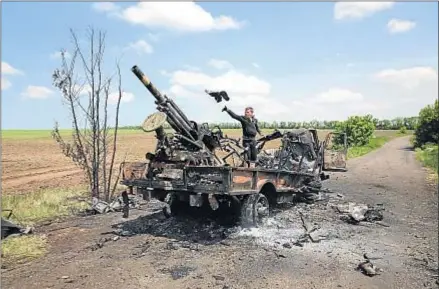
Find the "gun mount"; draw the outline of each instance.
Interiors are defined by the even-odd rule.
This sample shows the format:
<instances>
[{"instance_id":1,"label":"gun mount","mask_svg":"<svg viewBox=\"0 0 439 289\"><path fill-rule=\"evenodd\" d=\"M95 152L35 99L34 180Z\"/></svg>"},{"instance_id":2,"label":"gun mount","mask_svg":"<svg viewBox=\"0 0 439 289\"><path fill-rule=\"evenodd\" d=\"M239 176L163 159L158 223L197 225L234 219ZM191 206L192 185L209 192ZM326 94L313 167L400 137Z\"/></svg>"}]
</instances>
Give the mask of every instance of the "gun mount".
<instances>
[{"instance_id":1,"label":"gun mount","mask_svg":"<svg viewBox=\"0 0 439 289\"><path fill-rule=\"evenodd\" d=\"M191 121L182 111L173 100L162 94L152 83L149 79L137 66L133 66L131 70L153 96L154 97L158 112L151 115L145 120L142 127L144 131L155 131L158 141L155 154L148 154L148 159L152 159L164 161L189 163L195 165L223 165L222 160L215 155L215 149L221 146L220 141L223 137L221 129L217 126L216 130L211 130L207 123L199 124L195 121ZM163 128L165 121L169 124L175 132L175 134L166 134Z\"/></svg>"}]
</instances>

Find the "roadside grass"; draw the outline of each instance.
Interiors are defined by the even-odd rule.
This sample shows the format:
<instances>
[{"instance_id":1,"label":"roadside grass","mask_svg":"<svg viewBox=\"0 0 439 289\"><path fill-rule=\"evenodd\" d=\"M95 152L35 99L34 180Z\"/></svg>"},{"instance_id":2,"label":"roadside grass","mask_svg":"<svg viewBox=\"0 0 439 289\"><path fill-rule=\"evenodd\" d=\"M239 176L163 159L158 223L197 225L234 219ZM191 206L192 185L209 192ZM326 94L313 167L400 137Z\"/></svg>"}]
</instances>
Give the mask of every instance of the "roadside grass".
<instances>
[{"instance_id":1,"label":"roadside grass","mask_svg":"<svg viewBox=\"0 0 439 289\"><path fill-rule=\"evenodd\" d=\"M350 159L362 156L381 147L386 143L391 140L397 137L402 137L411 135L414 131L406 131L406 133L402 133L398 131L395 130L391 131L375 131L375 137L372 138L367 145L363 146L356 146L348 148L347 159Z\"/></svg>"},{"instance_id":2,"label":"roadside grass","mask_svg":"<svg viewBox=\"0 0 439 289\"><path fill-rule=\"evenodd\" d=\"M376 137L371 139L367 145L363 146L356 146L348 148L347 157L347 159L350 159L362 156L368 153L381 147L387 142L389 141L389 137L383 136L379 136L381 137Z\"/></svg>"},{"instance_id":3,"label":"roadside grass","mask_svg":"<svg viewBox=\"0 0 439 289\"><path fill-rule=\"evenodd\" d=\"M34 225L46 221L74 214L88 207L88 203L83 200L86 196L84 192L83 188L74 188L70 189L44 190L31 193L18 195L14 194L2 195L1 202L2 211L4 210L13 209L13 214L11 220L21 225ZM2 212L2 216L6 216L9 212Z\"/></svg>"},{"instance_id":4,"label":"roadside grass","mask_svg":"<svg viewBox=\"0 0 439 289\"><path fill-rule=\"evenodd\" d=\"M438 168L439 162L438 160L439 156L438 149L438 145L432 144L428 144L420 148L416 148L415 153L416 153L416 157L422 164L424 166L428 168L432 171L432 176L431 176L437 183L438 179Z\"/></svg>"},{"instance_id":5,"label":"roadside grass","mask_svg":"<svg viewBox=\"0 0 439 289\"><path fill-rule=\"evenodd\" d=\"M2 240L1 244L2 256L2 262L11 263L20 263L32 260L40 257L44 255L48 250L47 245L47 238L43 235L23 235L25 236L10 237L6 239Z\"/></svg>"}]
</instances>

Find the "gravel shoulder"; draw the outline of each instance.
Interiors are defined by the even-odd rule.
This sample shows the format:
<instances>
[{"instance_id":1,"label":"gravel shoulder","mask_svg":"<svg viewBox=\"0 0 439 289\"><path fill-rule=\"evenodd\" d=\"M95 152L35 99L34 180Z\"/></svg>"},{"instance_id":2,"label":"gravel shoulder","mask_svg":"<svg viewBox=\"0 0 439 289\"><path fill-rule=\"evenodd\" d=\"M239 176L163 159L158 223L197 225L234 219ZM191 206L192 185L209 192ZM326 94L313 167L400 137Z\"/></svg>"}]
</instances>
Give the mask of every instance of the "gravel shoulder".
<instances>
[{"instance_id":1,"label":"gravel shoulder","mask_svg":"<svg viewBox=\"0 0 439 289\"><path fill-rule=\"evenodd\" d=\"M301 205L278 211L264 227L247 230L223 227L213 222L188 217L180 220L166 219L162 216L159 203L153 202L139 210L132 210L129 220L121 219L121 213L72 219L67 222L54 224L41 228L41 232L47 235L50 245L50 253L38 260L23 265L7 265L2 271L2 283L5 288L158 288L318 288L437 288L438 261L438 203L437 188L426 183L426 172L414 158L414 152L410 150L408 137L395 139L376 151L348 162L349 171L344 173L331 173L331 179L325 182L325 187L345 196L342 200L332 196L327 204ZM390 227L374 224L354 225L343 222L330 204L349 203L384 204L384 220ZM308 222L320 227L315 233L327 238L317 243L305 243L302 247L291 245L303 232L298 212L302 212ZM357 265L363 260L364 253L375 255L381 259L371 261L384 270L380 275L369 277L356 270ZM111 233L117 228L136 233L132 236L117 236Z\"/></svg>"}]
</instances>

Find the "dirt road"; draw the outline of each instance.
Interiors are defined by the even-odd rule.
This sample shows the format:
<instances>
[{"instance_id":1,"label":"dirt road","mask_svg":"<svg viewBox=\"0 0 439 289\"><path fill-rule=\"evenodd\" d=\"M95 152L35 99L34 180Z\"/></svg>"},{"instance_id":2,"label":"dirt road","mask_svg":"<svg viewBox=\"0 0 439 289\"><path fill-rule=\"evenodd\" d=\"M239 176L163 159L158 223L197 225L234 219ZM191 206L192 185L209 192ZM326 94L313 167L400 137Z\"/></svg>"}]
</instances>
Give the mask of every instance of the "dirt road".
<instances>
[{"instance_id":1,"label":"dirt road","mask_svg":"<svg viewBox=\"0 0 439 289\"><path fill-rule=\"evenodd\" d=\"M197 221L189 217L185 219L166 219L158 212L160 204L153 203L140 210L133 210L128 221L121 218L120 214L77 218L65 223L51 225L41 229L48 237L51 247L48 255L27 265L7 265L2 274L2 285L6 288L125 288L224 288L387 288L437 288L438 259L438 200L436 188L425 184L426 172L415 160L407 138L397 138L379 150L349 162L349 173L333 173L324 186L345 195L345 199L331 198L328 204L298 206L276 213L264 227L250 230L223 227L209 221ZM385 206L384 220L390 227L375 225L354 225L343 222L338 213L329 205L348 202L375 204L381 203ZM318 243L305 243L303 247L293 245L293 240L303 233L298 215L301 210L308 221L321 227L316 232L326 238ZM368 277L355 270L364 253L372 254L382 259L371 261L383 270L380 276ZM120 229L135 235L114 240L114 234L100 235L114 230L113 224L119 224ZM101 238L107 238L108 242L95 243Z\"/></svg>"}]
</instances>

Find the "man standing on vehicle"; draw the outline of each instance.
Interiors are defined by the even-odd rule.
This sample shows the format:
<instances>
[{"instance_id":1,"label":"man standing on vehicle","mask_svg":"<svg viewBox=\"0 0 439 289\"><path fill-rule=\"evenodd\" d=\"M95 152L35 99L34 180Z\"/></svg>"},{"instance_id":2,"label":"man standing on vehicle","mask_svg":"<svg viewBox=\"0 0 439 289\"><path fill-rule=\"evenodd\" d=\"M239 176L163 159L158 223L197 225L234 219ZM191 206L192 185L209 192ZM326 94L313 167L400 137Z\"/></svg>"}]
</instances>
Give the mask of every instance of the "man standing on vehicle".
<instances>
[{"instance_id":1,"label":"man standing on vehicle","mask_svg":"<svg viewBox=\"0 0 439 289\"><path fill-rule=\"evenodd\" d=\"M255 168L255 163L257 159L256 139L255 141L256 134L263 136L259 128L257 120L254 116L254 111L252 107L246 107L244 117L236 114L225 106L222 111L226 111L232 118L240 122L242 126L243 135L243 139L242 143L246 151L247 158L249 167Z\"/></svg>"}]
</instances>

